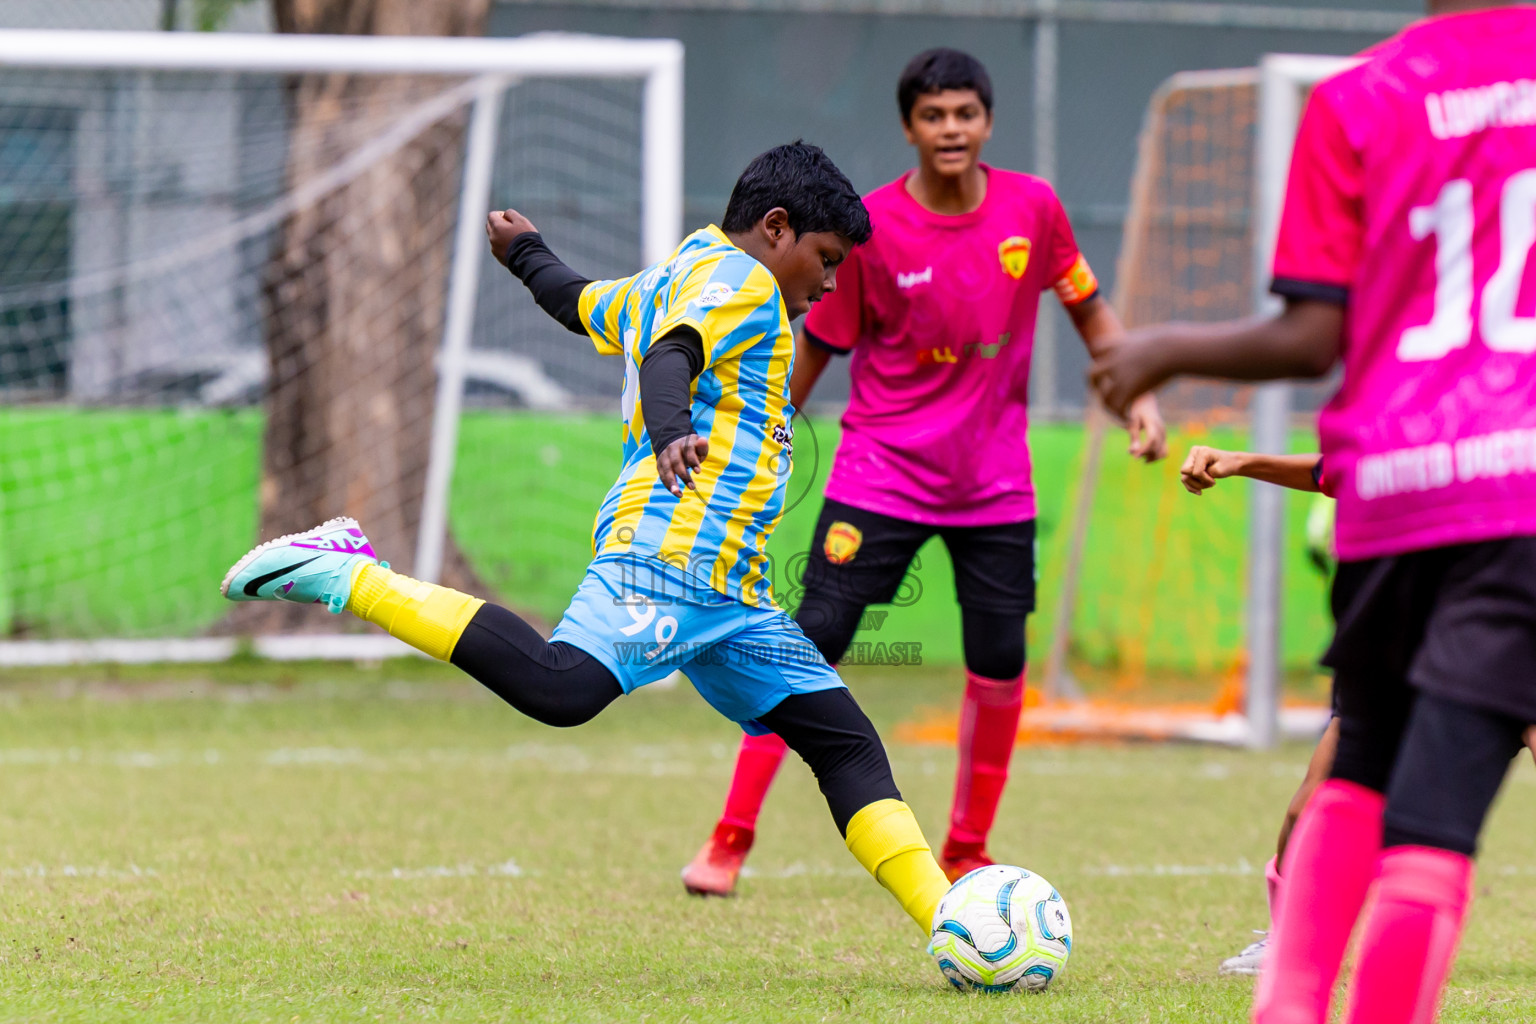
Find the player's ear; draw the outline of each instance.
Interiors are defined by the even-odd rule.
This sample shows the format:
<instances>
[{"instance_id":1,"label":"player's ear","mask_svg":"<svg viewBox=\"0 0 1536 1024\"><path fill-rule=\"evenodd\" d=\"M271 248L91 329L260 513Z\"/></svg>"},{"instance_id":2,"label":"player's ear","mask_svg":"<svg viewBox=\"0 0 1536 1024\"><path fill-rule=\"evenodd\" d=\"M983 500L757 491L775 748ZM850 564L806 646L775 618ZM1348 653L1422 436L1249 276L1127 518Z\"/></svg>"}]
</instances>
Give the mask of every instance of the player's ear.
<instances>
[{"instance_id":1,"label":"player's ear","mask_svg":"<svg viewBox=\"0 0 1536 1024\"><path fill-rule=\"evenodd\" d=\"M777 248L784 243L794 244L795 234L789 223L789 215L786 209L776 206L767 212L760 223L760 227L764 234L766 239L772 247Z\"/></svg>"}]
</instances>

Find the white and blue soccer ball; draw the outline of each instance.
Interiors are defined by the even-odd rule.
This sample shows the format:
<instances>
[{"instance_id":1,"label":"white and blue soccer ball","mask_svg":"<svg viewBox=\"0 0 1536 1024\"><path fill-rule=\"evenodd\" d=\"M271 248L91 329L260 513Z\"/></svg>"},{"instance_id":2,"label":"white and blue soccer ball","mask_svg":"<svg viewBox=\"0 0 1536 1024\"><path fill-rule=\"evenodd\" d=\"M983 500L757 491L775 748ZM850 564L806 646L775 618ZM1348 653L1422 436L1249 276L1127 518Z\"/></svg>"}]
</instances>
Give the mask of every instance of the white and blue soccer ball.
<instances>
[{"instance_id":1,"label":"white and blue soccer ball","mask_svg":"<svg viewBox=\"0 0 1536 1024\"><path fill-rule=\"evenodd\" d=\"M1064 969L1072 948L1072 930L1068 909L1056 889L1044 878L1017 866L991 865L967 873L948 890L935 911L929 948L945 978L958 990L999 993L1018 990L1041 991Z\"/></svg>"}]
</instances>

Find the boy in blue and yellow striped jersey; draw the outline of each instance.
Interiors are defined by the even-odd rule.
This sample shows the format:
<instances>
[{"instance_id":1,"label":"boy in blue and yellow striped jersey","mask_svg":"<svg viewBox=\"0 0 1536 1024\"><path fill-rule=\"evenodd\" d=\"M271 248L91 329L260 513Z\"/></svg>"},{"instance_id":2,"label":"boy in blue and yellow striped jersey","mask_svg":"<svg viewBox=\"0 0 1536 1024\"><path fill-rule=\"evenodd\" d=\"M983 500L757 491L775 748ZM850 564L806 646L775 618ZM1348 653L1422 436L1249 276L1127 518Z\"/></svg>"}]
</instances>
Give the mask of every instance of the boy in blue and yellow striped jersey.
<instances>
[{"instance_id":1,"label":"boy in blue and yellow striped jersey","mask_svg":"<svg viewBox=\"0 0 1536 1024\"><path fill-rule=\"evenodd\" d=\"M517 211L491 213L487 227L493 254L528 286L539 306L573 332L589 337L601 353L624 356L623 468L595 518L593 563L549 642L509 610L392 572L378 560L355 521L343 519L262 545L236 563L222 585L229 599L325 603L334 613L345 608L427 653L457 665L528 716L558 727L587 722L617 697L681 669L710 704L751 732L775 732L810 764L849 849L928 934L934 909L948 884L894 782L880 739L837 675L797 626L773 601L764 546L782 514L792 449L789 385L794 353L790 322L835 285L836 266L871 233L868 214L849 182L818 148L797 142L765 152L750 164L734 188L721 225L694 232L665 260L621 281L589 281L565 266Z\"/></svg>"}]
</instances>

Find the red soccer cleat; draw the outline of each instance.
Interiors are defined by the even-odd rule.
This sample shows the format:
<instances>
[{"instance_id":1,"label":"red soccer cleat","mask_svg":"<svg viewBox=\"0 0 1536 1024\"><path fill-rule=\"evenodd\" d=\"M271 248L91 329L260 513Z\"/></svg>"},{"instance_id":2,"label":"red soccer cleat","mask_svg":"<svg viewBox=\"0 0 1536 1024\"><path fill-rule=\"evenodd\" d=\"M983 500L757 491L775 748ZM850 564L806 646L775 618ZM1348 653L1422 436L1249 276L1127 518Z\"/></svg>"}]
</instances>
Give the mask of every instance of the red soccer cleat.
<instances>
[{"instance_id":1,"label":"red soccer cleat","mask_svg":"<svg viewBox=\"0 0 1536 1024\"><path fill-rule=\"evenodd\" d=\"M995 862L985 850L982 843L964 843L949 839L945 844L938 863L951 883L955 882L965 875L976 869L993 865Z\"/></svg>"},{"instance_id":2,"label":"red soccer cleat","mask_svg":"<svg viewBox=\"0 0 1536 1024\"><path fill-rule=\"evenodd\" d=\"M755 831L720 822L711 837L681 874L685 887L690 894L701 896L731 896L748 853L755 839Z\"/></svg>"}]
</instances>

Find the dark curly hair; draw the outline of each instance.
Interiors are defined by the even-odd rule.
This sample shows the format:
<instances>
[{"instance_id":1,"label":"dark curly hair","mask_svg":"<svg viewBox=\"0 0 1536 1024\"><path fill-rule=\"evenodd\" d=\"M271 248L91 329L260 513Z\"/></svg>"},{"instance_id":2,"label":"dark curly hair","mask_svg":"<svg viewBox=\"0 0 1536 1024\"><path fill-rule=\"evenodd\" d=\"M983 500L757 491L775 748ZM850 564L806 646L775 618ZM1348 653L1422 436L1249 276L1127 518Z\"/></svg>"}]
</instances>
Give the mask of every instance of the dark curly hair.
<instances>
[{"instance_id":1,"label":"dark curly hair","mask_svg":"<svg viewBox=\"0 0 1536 1024\"><path fill-rule=\"evenodd\" d=\"M819 147L798 140L763 152L748 165L734 185L721 226L727 232L746 232L773 208L782 207L788 214L790 228L798 235L810 232L833 232L861 245L873 233L868 213L854 186Z\"/></svg>"}]
</instances>

